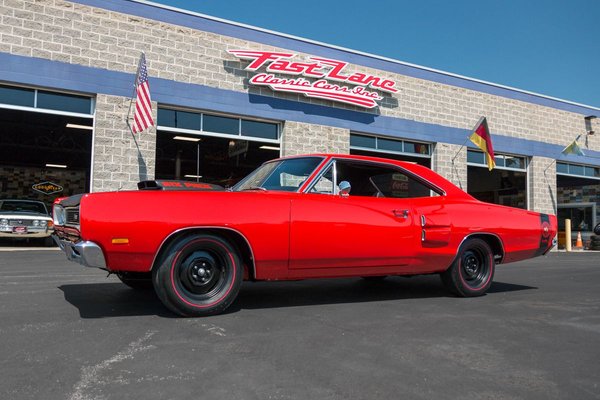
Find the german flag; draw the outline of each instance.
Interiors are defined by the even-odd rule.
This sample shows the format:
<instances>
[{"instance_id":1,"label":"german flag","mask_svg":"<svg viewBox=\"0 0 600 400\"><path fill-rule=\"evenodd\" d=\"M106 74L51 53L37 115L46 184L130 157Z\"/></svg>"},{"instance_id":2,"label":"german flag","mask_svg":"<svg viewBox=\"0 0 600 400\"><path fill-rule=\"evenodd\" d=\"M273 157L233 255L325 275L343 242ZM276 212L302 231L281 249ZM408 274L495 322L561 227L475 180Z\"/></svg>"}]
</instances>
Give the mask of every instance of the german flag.
<instances>
[{"instance_id":1,"label":"german flag","mask_svg":"<svg viewBox=\"0 0 600 400\"><path fill-rule=\"evenodd\" d=\"M494 152L491 137L487 123L486 117L481 117L481 118L474 129L473 133L470 136L470 140L485 153L487 166L490 171L496 166L494 158Z\"/></svg>"}]
</instances>

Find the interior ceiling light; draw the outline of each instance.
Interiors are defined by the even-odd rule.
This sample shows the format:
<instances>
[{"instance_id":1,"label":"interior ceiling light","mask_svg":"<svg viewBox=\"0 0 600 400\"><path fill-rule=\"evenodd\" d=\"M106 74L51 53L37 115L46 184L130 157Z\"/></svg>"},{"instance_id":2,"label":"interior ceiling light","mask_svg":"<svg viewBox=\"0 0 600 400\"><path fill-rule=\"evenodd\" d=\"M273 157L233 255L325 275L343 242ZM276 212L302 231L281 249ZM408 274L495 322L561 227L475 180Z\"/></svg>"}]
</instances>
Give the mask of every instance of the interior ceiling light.
<instances>
[{"instance_id":1,"label":"interior ceiling light","mask_svg":"<svg viewBox=\"0 0 600 400\"><path fill-rule=\"evenodd\" d=\"M280 149L280 147L270 146L265 145L263 146L258 147L261 149L271 150L275 150L279 151Z\"/></svg>"},{"instance_id":2,"label":"interior ceiling light","mask_svg":"<svg viewBox=\"0 0 600 400\"><path fill-rule=\"evenodd\" d=\"M197 138L182 136L176 136L172 138L175 140L187 141L194 142L198 142L202 140L201 138Z\"/></svg>"},{"instance_id":3,"label":"interior ceiling light","mask_svg":"<svg viewBox=\"0 0 600 400\"><path fill-rule=\"evenodd\" d=\"M93 127L91 126L83 125L79 124L67 123L66 126L67 128L82 129L89 130L93 130Z\"/></svg>"},{"instance_id":4,"label":"interior ceiling light","mask_svg":"<svg viewBox=\"0 0 600 400\"><path fill-rule=\"evenodd\" d=\"M67 168L67 165L51 164L45 164L46 167L57 168Z\"/></svg>"}]
</instances>

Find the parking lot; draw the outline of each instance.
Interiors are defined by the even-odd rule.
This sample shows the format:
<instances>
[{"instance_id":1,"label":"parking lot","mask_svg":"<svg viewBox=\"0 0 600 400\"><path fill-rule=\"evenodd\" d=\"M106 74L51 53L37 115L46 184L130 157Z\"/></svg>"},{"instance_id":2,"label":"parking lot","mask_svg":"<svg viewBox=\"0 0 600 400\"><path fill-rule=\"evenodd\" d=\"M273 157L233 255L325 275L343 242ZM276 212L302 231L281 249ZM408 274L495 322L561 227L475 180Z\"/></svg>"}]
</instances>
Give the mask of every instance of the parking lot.
<instances>
[{"instance_id":1,"label":"parking lot","mask_svg":"<svg viewBox=\"0 0 600 400\"><path fill-rule=\"evenodd\" d=\"M58 250L0 251L0 255L0 398L9 399L391 399L600 399L600 253L554 253L549 256L499 267L490 293L482 298L462 299L447 295L437 277L389 278L379 283L353 279L243 284L240 296L226 314L202 319L176 318L168 312L151 292L135 292L101 270L87 269L68 262Z\"/></svg>"}]
</instances>

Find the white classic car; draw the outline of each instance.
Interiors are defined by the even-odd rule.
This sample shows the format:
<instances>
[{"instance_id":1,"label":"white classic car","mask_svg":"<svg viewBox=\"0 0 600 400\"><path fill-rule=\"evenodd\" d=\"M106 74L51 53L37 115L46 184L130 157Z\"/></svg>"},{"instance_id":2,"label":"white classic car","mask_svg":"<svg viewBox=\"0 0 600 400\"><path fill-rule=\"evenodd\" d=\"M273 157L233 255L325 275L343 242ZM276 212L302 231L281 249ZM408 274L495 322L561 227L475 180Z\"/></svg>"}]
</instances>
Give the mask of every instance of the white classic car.
<instances>
[{"instance_id":1,"label":"white classic car","mask_svg":"<svg viewBox=\"0 0 600 400\"><path fill-rule=\"evenodd\" d=\"M33 238L46 239L46 244L52 244L50 237L53 232L53 222L45 204L39 201L14 199L0 199L0 238L5 238L28 239Z\"/></svg>"}]
</instances>

